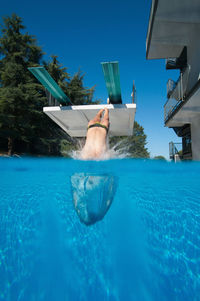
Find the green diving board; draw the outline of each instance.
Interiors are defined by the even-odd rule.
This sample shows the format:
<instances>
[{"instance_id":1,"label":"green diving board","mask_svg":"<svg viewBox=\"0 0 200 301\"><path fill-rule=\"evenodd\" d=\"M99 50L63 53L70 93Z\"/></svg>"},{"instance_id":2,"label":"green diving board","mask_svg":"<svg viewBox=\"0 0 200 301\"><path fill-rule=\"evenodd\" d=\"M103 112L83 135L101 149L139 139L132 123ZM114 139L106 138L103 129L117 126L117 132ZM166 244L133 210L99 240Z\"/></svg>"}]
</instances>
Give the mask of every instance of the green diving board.
<instances>
[{"instance_id":1,"label":"green diving board","mask_svg":"<svg viewBox=\"0 0 200 301\"><path fill-rule=\"evenodd\" d=\"M38 79L38 80L51 94L60 104L65 105L68 103L71 103L70 99L69 99L51 76L44 67L31 67L27 69Z\"/></svg>"},{"instance_id":2,"label":"green diving board","mask_svg":"<svg viewBox=\"0 0 200 301\"><path fill-rule=\"evenodd\" d=\"M119 65L117 61L115 62L101 62L102 66L107 89L109 98L109 102L112 104L121 104L122 102L121 91L120 84Z\"/></svg>"}]
</instances>

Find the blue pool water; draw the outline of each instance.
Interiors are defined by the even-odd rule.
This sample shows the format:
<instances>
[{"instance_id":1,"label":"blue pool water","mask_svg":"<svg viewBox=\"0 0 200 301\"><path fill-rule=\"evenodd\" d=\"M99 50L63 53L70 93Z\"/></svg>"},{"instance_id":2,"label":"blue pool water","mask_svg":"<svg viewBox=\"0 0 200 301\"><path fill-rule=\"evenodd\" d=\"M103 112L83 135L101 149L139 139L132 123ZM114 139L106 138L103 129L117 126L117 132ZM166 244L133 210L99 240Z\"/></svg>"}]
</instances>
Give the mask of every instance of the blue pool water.
<instances>
[{"instance_id":1,"label":"blue pool water","mask_svg":"<svg viewBox=\"0 0 200 301\"><path fill-rule=\"evenodd\" d=\"M99 162L84 162L68 159L0 159L0 300L12 301L69 300L123 300L130 301L200 300L200 163L175 164L165 162L124 159ZM77 175L85 177L112 179L114 189L110 197L110 181L103 191L97 190L89 194L89 206L95 207L99 199L99 194L112 201L104 213L104 218L88 227L79 218L73 200L74 179ZM77 193L81 194L81 186Z\"/></svg>"}]
</instances>

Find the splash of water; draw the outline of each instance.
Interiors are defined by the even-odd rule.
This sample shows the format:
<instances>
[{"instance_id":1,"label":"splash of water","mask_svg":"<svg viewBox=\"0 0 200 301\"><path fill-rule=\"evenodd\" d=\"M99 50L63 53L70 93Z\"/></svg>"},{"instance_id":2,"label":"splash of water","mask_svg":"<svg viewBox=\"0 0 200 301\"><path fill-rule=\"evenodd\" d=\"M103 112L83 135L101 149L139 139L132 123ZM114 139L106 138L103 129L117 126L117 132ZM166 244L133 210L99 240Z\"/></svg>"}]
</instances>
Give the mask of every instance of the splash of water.
<instances>
[{"instance_id":1,"label":"splash of water","mask_svg":"<svg viewBox=\"0 0 200 301\"><path fill-rule=\"evenodd\" d=\"M126 141L122 140L118 142L111 147L110 147L109 143L109 139L108 137L106 143L107 145L106 150L99 160L104 160L115 159L119 158L120 159L126 158L130 156L129 149L129 148L125 142ZM71 158L79 160L82 159L82 152L85 142L83 139L77 139L77 149L75 150L73 150L69 153L68 154Z\"/></svg>"}]
</instances>

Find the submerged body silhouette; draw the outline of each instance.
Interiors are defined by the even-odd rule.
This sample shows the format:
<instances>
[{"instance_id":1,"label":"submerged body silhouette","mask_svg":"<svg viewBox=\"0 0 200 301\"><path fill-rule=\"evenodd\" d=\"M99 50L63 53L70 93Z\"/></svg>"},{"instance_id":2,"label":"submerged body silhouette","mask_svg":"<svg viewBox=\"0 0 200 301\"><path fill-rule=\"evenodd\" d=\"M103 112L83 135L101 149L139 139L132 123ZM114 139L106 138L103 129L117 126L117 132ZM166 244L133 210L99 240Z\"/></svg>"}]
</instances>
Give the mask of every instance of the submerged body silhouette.
<instances>
[{"instance_id":1,"label":"submerged body silhouette","mask_svg":"<svg viewBox=\"0 0 200 301\"><path fill-rule=\"evenodd\" d=\"M110 175L103 175L87 174L82 173L78 174L74 174L71 178L71 182L73 199L74 206L77 213L81 222L87 225L90 225L95 223L103 218L110 207L111 203L112 203L116 187L114 176ZM99 111L95 117L89 121L88 125L88 129L85 144L81 152L80 158L86 160L102 160L105 156L107 149L107 145L106 141L109 128L109 112L106 108Z\"/></svg>"},{"instance_id":2,"label":"submerged body silhouette","mask_svg":"<svg viewBox=\"0 0 200 301\"><path fill-rule=\"evenodd\" d=\"M103 218L110 207L112 203L116 189L116 181L114 176L110 175L96 175L86 174L80 173L82 174L74 174L71 178L72 191L73 199L74 206L77 213L81 222L87 225L90 225L95 223Z\"/></svg>"}]
</instances>

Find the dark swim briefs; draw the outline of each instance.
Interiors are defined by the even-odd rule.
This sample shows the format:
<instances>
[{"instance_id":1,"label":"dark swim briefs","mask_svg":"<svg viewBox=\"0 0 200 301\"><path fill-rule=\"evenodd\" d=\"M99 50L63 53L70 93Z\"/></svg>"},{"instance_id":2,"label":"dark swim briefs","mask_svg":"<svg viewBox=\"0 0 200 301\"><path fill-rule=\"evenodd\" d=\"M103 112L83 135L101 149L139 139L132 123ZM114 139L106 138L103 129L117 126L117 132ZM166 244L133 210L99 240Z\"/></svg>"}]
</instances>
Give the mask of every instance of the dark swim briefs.
<instances>
[{"instance_id":1,"label":"dark swim briefs","mask_svg":"<svg viewBox=\"0 0 200 301\"><path fill-rule=\"evenodd\" d=\"M104 128L107 132L108 133L109 128L104 125L103 125L100 123L97 122L93 124L89 126L88 126L87 130L94 127L99 127Z\"/></svg>"}]
</instances>

